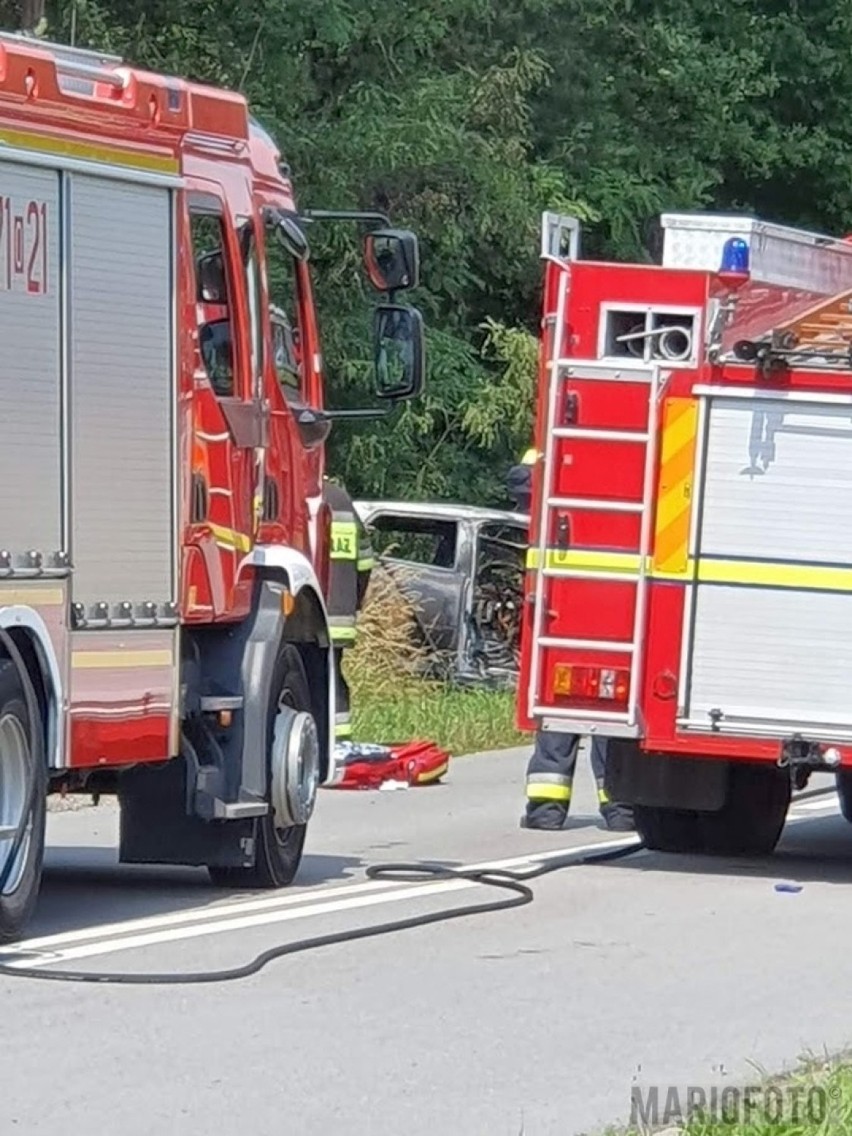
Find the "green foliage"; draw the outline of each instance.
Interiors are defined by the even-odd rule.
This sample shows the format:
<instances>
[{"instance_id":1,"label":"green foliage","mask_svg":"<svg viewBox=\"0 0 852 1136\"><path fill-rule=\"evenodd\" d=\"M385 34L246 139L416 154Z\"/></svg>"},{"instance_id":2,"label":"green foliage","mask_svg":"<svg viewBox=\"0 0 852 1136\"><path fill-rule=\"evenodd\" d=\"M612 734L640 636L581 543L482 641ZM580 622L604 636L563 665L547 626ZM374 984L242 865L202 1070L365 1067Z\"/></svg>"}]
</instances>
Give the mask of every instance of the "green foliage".
<instances>
[{"instance_id":1,"label":"green foliage","mask_svg":"<svg viewBox=\"0 0 852 1136\"><path fill-rule=\"evenodd\" d=\"M486 0L400 0L396 5L374 0L169 0L47 0L48 35L119 52L133 63L243 90L291 163L302 206L382 209L421 235L423 285L415 299L427 315L429 384L426 398L385 421L335 427L330 464L355 493L453 497L504 505L503 474L530 438L539 310L538 227L544 208L576 214L584 220L584 254L644 259L651 253L654 219L665 209L752 210L772 220L845 231L850 210L852 7L827 0L522 0L506 6ZM370 399L369 309L356 233L343 226L311 231L332 407L363 406ZM0 0L0 18L21 19L21 0Z\"/></svg>"}]
</instances>

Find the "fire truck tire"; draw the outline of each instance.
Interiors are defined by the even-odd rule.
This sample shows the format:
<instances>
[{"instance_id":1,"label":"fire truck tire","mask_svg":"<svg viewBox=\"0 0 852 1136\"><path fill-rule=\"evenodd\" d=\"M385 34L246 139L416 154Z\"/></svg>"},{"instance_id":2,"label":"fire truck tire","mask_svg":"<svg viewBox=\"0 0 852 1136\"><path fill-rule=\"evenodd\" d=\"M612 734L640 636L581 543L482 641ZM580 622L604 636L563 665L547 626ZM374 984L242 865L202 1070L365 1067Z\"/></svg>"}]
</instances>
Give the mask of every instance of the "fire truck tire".
<instances>
[{"instance_id":1,"label":"fire truck tire","mask_svg":"<svg viewBox=\"0 0 852 1136\"><path fill-rule=\"evenodd\" d=\"M837 771L836 776L836 785L841 812L847 822L852 823L852 770L848 769L842 769Z\"/></svg>"},{"instance_id":2,"label":"fire truck tire","mask_svg":"<svg viewBox=\"0 0 852 1136\"><path fill-rule=\"evenodd\" d=\"M27 704L36 705L32 686L28 691L15 663L9 659L0 659L0 826L17 828L22 820L27 800L31 800L26 835L8 879L0 894L0 943L12 942L19 938L33 911L40 888L45 838L47 783L47 772L41 745L33 742L41 736L41 723L32 721ZM0 841L0 874L5 870L7 850L11 847L13 837Z\"/></svg>"},{"instance_id":3,"label":"fire truck tire","mask_svg":"<svg viewBox=\"0 0 852 1136\"><path fill-rule=\"evenodd\" d=\"M736 856L768 855L773 852L785 824L791 793L789 778L783 770L744 763L730 765L727 800L719 811L707 812L635 805L634 818L638 831L647 849L673 853Z\"/></svg>"},{"instance_id":4,"label":"fire truck tire","mask_svg":"<svg viewBox=\"0 0 852 1136\"><path fill-rule=\"evenodd\" d=\"M247 867L208 866L208 872L214 885L221 887L257 888L272 889L286 887L293 881L301 862L308 824L295 824L282 829L276 828L274 811L270 809L269 813L257 821L257 848L254 865ZM312 706L308 682L301 656L293 644L283 643L276 660L271 687L272 694L268 711L268 736L272 738L276 716L281 706L287 706L296 711L310 711ZM272 799L271 771L267 796Z\"/></svg>"}]
</instances>

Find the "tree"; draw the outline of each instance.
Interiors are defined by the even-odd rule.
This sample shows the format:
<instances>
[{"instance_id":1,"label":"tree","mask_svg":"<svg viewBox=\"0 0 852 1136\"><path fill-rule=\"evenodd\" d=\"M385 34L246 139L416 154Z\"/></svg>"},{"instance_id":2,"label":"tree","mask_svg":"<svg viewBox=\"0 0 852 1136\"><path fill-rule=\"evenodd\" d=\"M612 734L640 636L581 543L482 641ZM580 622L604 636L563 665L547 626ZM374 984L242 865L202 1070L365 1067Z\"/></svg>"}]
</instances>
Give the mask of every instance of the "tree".
<instances>
[{"instance_id":1,"label":"tree","mask_svg":"<svg viewBox=\"0 0 852 1136\"><path fill-rule=\"evenodd\" d=\"M244 90L258 116L275 135L292 167L302 206L381 208L421 234L424 284L416 298L428 318L429 389L424 399L387 422L334 428L331 461L357 494L439 495L500 504L504 471L528 442L539 306L538 224L543 208L573 213L584 219L584 255L639 259L649 256L649 224L665 209L753 210L768 219L844 232L848 224L852 155L850 43L852 8L829 0L518 0L509 6L488 0L323 0L147 0L47 0L52 35L67 40L74 11L76 42L119 53L138 64ZM370 393L368 308L354 230L311 230L333 406L363 405Z\"/></svg>"}]
</instances>

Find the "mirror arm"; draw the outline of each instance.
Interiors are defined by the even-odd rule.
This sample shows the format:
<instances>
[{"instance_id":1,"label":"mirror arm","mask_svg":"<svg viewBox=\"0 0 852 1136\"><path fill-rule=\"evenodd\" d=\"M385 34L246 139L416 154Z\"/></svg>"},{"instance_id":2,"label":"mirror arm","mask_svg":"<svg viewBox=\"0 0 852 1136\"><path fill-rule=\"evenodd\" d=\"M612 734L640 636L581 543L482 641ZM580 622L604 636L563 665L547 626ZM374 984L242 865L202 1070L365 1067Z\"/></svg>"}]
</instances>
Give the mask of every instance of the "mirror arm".
<instances>
[{"instance_id":1,"label":"mirror arm","mask_svg":"<svg viewBox=\"0 0 852 1136\"><path fill-rule=\"evenodd\" d=\"M300 212L300 218L307 222L328 221L375 222L390 227L391 221L386 215L380 212L369 211L308 209Z\"/></svg>"},{"instance_id":2,"label":"mirror arm","mask_svg":"<svg viewBox=\"0 0 852 1136\"><path fill-rule=\"evenodd\" d=\"M386 407L367 409L339 410L328 410L324 411L325 416L330 419L360 419L364 420L385 418L390 414L393 408L391 405Z\"/></svg>"}]
</instances>

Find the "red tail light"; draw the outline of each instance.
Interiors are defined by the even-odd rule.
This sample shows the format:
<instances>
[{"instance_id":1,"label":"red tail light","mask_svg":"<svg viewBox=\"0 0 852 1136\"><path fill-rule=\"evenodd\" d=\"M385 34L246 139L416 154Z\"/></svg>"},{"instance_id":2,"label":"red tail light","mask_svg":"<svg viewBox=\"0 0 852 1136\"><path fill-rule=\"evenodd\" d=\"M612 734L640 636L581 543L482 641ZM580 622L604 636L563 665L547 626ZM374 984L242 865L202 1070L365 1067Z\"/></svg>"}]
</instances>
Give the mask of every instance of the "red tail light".
<instances>
[{"instance_id":1,"label":"red tail light","mask_svg":"<svg viewBox=\"0 0 852 1136\"><path fill-rule=\"evenodd\" d=\"M626 704L629 694L629 671L625 669L592 667L581 667L559 663L554 668L552 688L554 695L588 700L607 701Z\"/></svg>"}]
</instances>

